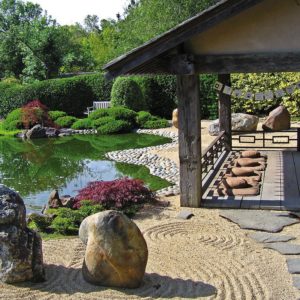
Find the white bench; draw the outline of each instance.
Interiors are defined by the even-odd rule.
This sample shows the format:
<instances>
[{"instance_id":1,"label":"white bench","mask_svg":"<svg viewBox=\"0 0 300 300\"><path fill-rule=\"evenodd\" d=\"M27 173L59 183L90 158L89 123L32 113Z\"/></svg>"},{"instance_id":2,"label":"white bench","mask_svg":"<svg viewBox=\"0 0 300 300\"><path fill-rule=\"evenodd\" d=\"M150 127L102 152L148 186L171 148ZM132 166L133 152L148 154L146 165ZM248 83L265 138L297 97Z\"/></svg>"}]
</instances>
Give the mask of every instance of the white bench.
<instances>
[{"instance_id":1,"label":"white bench","mask_svg":"<svg viewBox=\"0 0 300 300\"><path fill-rule=\"evenodd\" d=\"M87 111L84 112L84 114L88 115L95 110L102 108L109 108L110 106L110 101L94 101L93 104L93 106L89 107L87 107Z\"/></svg>"}]
</instances>

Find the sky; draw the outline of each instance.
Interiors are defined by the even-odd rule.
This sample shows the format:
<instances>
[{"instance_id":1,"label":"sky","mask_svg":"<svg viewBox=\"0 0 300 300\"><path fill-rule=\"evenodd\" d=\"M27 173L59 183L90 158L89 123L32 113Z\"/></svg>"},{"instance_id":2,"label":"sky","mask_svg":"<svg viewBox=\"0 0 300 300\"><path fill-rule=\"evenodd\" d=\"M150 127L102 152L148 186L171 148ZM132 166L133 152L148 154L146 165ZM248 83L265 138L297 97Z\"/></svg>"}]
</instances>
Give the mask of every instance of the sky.
<instances>
[{"instance_id":1,"label":"sky","mask_svg":"<svg viewBox=\"0 0 300 300\"><path fill-rule=\"evenodd\" d=\"M97 15L100 19L106 19L111 18L116 19L116 13L122 13L124 8L128 2L127 0L30 0L30 2L36 3L40 5L44 10L47 10L48 14L58 21L59 25L69 25L74 24L78 22L82 24L84 19L88 14L93 15Z\"/></svg>"}]
</instances>

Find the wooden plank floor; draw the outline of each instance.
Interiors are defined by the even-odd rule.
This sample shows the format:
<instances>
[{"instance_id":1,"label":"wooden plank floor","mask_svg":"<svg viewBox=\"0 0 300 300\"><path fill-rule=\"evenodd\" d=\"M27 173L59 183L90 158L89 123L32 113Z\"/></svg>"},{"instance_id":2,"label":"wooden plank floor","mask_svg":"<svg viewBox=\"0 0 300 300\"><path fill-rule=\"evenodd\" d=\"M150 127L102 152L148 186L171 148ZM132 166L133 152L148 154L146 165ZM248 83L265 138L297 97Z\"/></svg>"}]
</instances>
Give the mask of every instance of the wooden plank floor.
<instances>
[{"instance_id":1,"label":"wooden plank floor","mask_svg":"<svg viewBox=\"0 0 300 300\"><path fill-rule=\"evenodd\" d=\"M300 211L300 152L286 151L260 151L268 156L267 165L266 169L262 177L260 192L260 195L256 196L239 197L227 196L221 197L217 195L216 188L222 177L225 173L227 168L231 164L233 159L237 156L237 152L230 152L228 157L203 195L202 206L205 207L258 209L281 210Z\"/></svg>"}]
</instances>

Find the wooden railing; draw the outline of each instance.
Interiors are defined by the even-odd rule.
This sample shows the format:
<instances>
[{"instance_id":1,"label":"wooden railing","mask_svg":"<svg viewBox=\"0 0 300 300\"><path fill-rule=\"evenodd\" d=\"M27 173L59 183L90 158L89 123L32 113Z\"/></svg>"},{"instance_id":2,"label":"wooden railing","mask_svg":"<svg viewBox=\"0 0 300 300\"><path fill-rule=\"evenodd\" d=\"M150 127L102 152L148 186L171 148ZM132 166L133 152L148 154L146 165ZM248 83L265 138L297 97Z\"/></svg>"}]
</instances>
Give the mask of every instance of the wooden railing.
<instances>
[{"instance_id":1,"label":"wooden railing","mask_svg":"<svg viewBox=\"0 0 300 300\"><path fill-rule=\"evenodd\" d=\"M225 133L221 132L216 138L208 147L205 151L202 156L202 180L204 181L206 177L210 174L215 170L217 162L219 161L222 155L226 150L226 140Z\"/></svg>"},{"instance_id":2,"label":"wooden railing","mask_svg":"<svg viewBox=\"0 0 300 300\"><path fill-rule=\"evenodd\" d=\"M300 151L300 128L293 128L293 129L274 132L262 131L248 132L232 131L232 148L235 149L251 148L260 149L297 149L297 151Z\"/></svg>"}]
</instances>

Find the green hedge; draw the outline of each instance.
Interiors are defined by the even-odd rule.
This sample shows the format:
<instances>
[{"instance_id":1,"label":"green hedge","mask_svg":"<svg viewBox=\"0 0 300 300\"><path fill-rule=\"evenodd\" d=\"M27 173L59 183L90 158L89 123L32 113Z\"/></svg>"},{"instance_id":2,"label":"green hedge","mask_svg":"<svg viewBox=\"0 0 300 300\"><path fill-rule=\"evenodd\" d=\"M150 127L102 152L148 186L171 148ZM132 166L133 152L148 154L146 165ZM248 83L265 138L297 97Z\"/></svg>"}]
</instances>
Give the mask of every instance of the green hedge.
<instances>
[{"instance_id":1,"label":"green hedge","mask_svg":"<svg viewBox=\"0 0 300 300\"><path fill-rule=\"evenodd\" d=\"M70 115L81 116L86 109L86 107L91 106L93 101L98 100L110 100L110 93L112 85L112 82L106 81L103 74L97 74L93 75L85 75L62 79L57 79L47 80L25 85L7 84L0 84L0 116L4 117L12 110L20 107L34 99L38 99L51 110L60 110L65 112Z\"/></svg>"}]
</instances>

